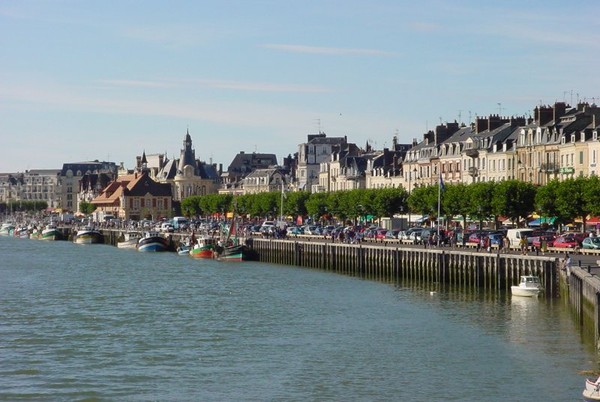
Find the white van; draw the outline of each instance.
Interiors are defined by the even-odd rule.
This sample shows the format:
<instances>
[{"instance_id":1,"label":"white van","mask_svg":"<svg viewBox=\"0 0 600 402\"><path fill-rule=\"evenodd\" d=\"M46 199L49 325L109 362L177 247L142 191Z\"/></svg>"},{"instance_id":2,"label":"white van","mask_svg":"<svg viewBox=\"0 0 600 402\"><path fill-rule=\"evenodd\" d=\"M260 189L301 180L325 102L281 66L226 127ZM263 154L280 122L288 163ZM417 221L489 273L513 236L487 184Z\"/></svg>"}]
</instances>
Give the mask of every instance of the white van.
<instances>
[{"instance_id":1,"label":"white van","mask_svg":"<svg viewBox=\"0 0 600 402\"><path fill-rule=\"evenodd\" d=\"M528 245L532 245L534 234L534 229L520 228L518 229L508 229L506 235L510 243L510 247L518 247L522 238L527 237Z\"/></svg>"}]
</instances>

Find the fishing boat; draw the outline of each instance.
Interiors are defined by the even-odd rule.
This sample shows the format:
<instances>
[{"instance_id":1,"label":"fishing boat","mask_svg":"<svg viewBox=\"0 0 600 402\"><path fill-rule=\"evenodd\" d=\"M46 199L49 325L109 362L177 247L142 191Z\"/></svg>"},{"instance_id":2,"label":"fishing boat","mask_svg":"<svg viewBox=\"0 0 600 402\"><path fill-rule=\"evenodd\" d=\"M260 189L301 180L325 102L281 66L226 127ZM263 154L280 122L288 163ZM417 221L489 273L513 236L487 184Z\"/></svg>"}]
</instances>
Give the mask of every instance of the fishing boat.
<instances>
[{"instance_id":1,"label":"fishing boat","mask_svg":"<svg viewBox=\"0 0 600 402\"><path fill-rule=\"evenodd\" d=\"M30 231L28 228L24 226L21 226L14 229L14 236L23 239L25 239L30 237Z\"/></svg>"},{"instance_id":2,"label":"fishing boat","mask_svg":"<svg viewBox=\"0 0 600 402\"><path fill-rule=\"evenodd\" d=\"M87 226L77 231L73 239L74 243L79 244L99 244L104 242L104 237L100 231L90 226Z\"/></svg>"},{"instance_id":3,"label":"fishing boat","mask_svg":"<svg viewBox=\"0 0 600 402\"><path fill-rule=\"evenodd\" d=\"M214 238L208 235L201 235L196 241L196 242L189 252L190 255L195 258L206 258L210 259L215 257L216 247L216 242Z\"/></svg>"},{"instance_id":4,"label":"fishing boat","mask_svg":"<svg viewBox=\"0 0 600 402\"><path fill-rule=\"evenodd\" d=\"M588 402L600 401L600 376L597 380L586 378L585 388L582 395L584 400Z\"/></svg>"},{"instance_id":5,"label":"fishing boat","mask_svg":"<svg viewBox=\"0 0 600 402\"><path fill-rule=\"evenodd\" d=\"M238 227L236 219L234 218L228 231L228 234L222 246L217 246L217 255L220 260L242 262L240 261L254 260L253 251L247 246L241 243L238 234Z\"/></svg>"},{"instance_id":6,"label":"fishing boat","mask_svg":"<svg viewBox=\"0 0 600 402\"><path fill-rule=\"evenodd\" d=\"M59 229L54 225L53 224L49 224L42 230L40 236L39 234L39 239L42 240L62 240L63 236Z\"/></svg>"},{"instance_id":7,"label":"fishing boat","mask_svg":"<svg viewBox=\"0 0 600 402\"><path fill-rule=\"evenodd\" d=\"M2 223L2 225L0 227L0 235L8 236L12 236L14 232L15 227L14 224L13 224L9 222L5 222L7 223Z\"/></svg>"},{"instance_id":8,"label":"fishing boat","mask_svg":"<svg viewBox=\"0 0 600 402\"><path fill-rule=\"evenodd\" d=\"M137 248L138 243L142 235L138 232L127 232L122 234L119 238L117 242L117 247L127 249L133 249Z\"/></svg>"},{"instance_id":9,"label":"fishing boat","mask_svg":"<svg viewBox=\"0 0 600 402\"><path fill-rule=\"evenodd\" d=\"M539 277L530 275L525 275L521 277L519 285L515 285L511 286L511 291L512 295L516 296L529 297L537 297L544 289L541 284Z\"/></svg>"},{"instance_id":10,"label":"fishing boat","mask_svg":"<svg viewBox=\"0 0 600 402\"><path fill-rule=\"evenodd\" d=\"M157 231L147 231L139 240L137 246L138 251L148 252L149 251L154 252L158 252L167 251L169 244L168 240L164 237Z\"/></svg>"}]
</instances>

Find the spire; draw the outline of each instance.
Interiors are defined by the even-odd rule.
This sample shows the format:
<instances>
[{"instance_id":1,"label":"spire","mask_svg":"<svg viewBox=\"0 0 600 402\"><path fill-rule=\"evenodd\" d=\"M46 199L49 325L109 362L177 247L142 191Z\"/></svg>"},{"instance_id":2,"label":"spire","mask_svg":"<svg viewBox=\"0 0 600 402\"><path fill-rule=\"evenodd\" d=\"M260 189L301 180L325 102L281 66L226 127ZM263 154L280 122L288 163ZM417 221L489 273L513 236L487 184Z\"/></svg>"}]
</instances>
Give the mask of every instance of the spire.
<instances>
[{"instance_id":1,"label":"spire","mask_svg":"<svg viewBox=\"0 0 600 402\"><path fill-rule=\"evenodd\" d=\"M147 163L146 153L145 155L145 151L144 149L143 154L141 161L142 166L143 165L147 165L148 161Z\"/></svg>"}]
</instances>

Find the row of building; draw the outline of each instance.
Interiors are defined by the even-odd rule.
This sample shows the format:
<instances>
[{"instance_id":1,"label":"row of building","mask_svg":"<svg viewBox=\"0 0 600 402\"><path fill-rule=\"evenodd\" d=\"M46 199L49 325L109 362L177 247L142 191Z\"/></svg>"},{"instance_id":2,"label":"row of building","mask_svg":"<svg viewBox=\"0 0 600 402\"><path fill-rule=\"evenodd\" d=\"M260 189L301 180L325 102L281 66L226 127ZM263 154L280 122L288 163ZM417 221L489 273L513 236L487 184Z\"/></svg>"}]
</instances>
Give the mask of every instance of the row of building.
<instances>
[{"instance_id":1,"label":"row of building","mask_svg":"<svg viewBox=\"0 0 600 402\"><path fill-rule=\"evenodd\" d=\"M179 202L189 196L221 193L238 195L281 190L320 192L369 188L403 187L409 191L416 186L436 184L441 176L446 183L466 183L515 179L542 186L551 180L598 174L600 109L595 104L581 103L573 108L561 101L552 105L534 107L533 117L503 117L496 115L477 117L473 123L466 125L457 122L442 124L407 144L400 144L395 135L390 148L375 150L367 143L363 148L347 141L347 137L327 137L325 133L309 134L305 143L299 144L297 152L282 159L279 164L275 154L239 152L225 170L221 165L203 162L196 158L189 130L185 135L179 158L170 160L165 154L145 154L136 157L134 169L126 169L123 163L98 162L65 163L60 170L30 170L23 173L0 173L0 202L9 203L20 201L45 201L50 209L76 212L80 202L87 201L97 206L99 213L129 219L168 217L173 215Z\"/></svg>"}]
</instances>

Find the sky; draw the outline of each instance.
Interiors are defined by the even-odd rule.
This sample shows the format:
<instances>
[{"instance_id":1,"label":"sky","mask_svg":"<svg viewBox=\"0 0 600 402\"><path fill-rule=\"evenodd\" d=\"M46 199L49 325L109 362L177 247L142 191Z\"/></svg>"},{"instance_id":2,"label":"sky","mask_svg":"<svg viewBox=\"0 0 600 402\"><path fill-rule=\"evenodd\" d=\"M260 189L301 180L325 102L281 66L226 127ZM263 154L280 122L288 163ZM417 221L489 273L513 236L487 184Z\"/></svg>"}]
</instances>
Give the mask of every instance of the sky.
<instances>
[{"instance_id":1,"label":"sky","mask_svg":"<svg viewBox=\"0 0 600 402\"><path fill-rule=\"evenodd\" d=\"M395 135L401 144L423 139L423 134L441 123L457 121L467 124L480 115L529 116L537 105L559 101L599 103L600 0L555 1L405 0L318 0L290 1L274 0L166 1L143 0L94 1L78 0L0 0L0 173L19 172L34 169L60 169L63 163L95 160L110 161L134 168L136 155L164 153L171 159L178 157L188 130L198 159L227 167L239 151L275 154L281 164L283 157L294 154L310 134L322 132L329 137L347 136L348 141L363 147L367 142L377 149L389 148Z\"/></svg>"}]
</instances>

